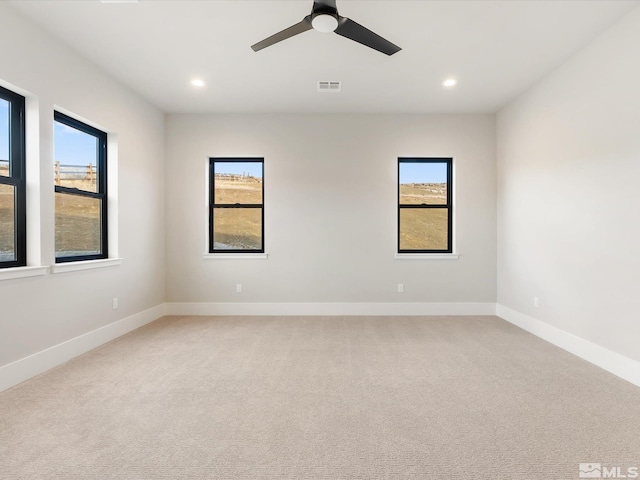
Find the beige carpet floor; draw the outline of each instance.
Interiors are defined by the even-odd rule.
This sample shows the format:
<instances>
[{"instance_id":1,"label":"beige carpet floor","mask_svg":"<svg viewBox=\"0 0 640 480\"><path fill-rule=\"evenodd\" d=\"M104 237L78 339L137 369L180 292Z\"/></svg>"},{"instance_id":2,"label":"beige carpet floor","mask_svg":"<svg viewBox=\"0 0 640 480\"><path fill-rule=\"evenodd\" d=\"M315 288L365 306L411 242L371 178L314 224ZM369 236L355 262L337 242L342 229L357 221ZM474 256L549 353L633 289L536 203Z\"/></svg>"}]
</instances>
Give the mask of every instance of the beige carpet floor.
<instances>
[{"instance_id":1,"label":"beige carpet floor","mask_svg":"<svg viewBox=\"0 0 640 480\"><path fill-rule=\"evenodd\" d=\"M579 463L596 462L608 467L640 467L640 389L493 317L166 317L40 376L0 394L0 479L41 479L518 479L529 480L578 479Z\"/></svg>"}]
</instances>

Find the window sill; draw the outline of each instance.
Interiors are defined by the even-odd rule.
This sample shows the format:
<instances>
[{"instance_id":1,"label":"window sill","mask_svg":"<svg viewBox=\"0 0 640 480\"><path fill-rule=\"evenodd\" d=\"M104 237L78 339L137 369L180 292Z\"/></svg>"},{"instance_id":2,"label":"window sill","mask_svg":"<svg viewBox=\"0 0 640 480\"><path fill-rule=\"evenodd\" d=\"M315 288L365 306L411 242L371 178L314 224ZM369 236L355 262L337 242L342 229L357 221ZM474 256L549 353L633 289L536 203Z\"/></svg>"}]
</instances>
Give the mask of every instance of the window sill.
<instances>
[{"instance_id":1,"label":"window sill","mask_svg":"<svg viewBox=\"0 0 640 480\"><path fill-rule=\"evenodd\" d=\"M268 254L264 253L206 253L202 255L205 260L220 259L268 259Z\"/></svg>"},{"instance_id":2,"label":"window sill","mask_svg":"<svg viewBox=\"0 0 640 480\"><path fill-rule=\"evenodd\" d=\"M406 260L444 260L448 261L453 260L459 260L459 254L431 254L427 253L419 254L401 254L395 253L395 259Z\"/></svg>"},{"instance_id":3,"label":"window sill","mask_svg":"<svg viewBox=\"0 0 640 480\"><path fill-rule=\"evenodd\" d=\"M122 258L110 258L108 259L93 260L63 263L59 263L52 265L51 269L53 274L93 269L117 266L122 263Z\"/></svg>"},{"instance_id":4,"label":"window sill","mask_svg":"<svg viewBox=\"0 0 640 480\"><path fill-rule=\"evenodd\" d=\"M0 281L5 280L38 276L42 276L48 273L49 267L35 266L27 266L25 267L14 267L10 268L0 269Z\"/></svg>"}]
</instances>

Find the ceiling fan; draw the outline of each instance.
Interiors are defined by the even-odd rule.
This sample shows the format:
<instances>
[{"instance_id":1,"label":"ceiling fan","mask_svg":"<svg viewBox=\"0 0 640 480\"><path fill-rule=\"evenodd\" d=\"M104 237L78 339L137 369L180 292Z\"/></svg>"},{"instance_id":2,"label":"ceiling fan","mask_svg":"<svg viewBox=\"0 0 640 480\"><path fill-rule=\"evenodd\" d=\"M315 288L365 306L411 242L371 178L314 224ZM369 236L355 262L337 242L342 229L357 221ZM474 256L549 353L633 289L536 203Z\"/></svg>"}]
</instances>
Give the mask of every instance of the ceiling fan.
<instances>
[{"instance_id":1,"label":"ceiling fan","mask_svg":"<svg viewBox=\"0 0 640 480\"><path fill-rule=\"evenodd\" d=\"M311 29L326 33L333 32L390 56L398 52L401 48L352 20L339 15L336 6L336 0L314 0L311 14L307 16L300 22L255 44L251 47L255 52Z\"/></svg>"}]
</instances>

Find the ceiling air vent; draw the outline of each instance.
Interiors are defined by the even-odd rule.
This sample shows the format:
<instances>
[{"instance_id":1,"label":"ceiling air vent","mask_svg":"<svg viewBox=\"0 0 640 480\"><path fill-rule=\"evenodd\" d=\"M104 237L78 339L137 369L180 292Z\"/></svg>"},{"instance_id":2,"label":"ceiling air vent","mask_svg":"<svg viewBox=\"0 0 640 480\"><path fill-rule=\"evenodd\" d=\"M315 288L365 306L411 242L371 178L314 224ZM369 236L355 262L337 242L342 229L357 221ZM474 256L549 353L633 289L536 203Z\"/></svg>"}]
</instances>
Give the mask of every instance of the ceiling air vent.
<instances>
[{"instance_id":1,"label":"ceiling air vent","mask_svg":"<svg viewBox=\"0 0 640 480\"><path fill-rule=\"evenodd\" d=\"M318 81L318 85L317 88L318 92L327 93L341 93L341 81Z\"/></svg>"}]
</instances>

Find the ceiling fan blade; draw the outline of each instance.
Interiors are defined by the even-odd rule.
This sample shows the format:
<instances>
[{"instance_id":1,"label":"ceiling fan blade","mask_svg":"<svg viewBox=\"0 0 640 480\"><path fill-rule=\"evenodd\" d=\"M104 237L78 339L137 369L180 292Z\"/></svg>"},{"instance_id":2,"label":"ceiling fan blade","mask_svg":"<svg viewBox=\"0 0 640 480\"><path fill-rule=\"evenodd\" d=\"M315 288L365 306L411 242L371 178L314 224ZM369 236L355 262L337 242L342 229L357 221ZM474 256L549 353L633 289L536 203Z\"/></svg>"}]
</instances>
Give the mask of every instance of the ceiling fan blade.
<instances>
[{"instance_id":1,"label":"ceiling fan blade","mask_svg":"<svg viewBox=\"0 0 640 480\"><path fill-rule=\"evenodd\" d=\"M309 15L300 22L277 33L255 44L250 47L256 52L267 47L304 32L308 30L312 29L311 16Z\"/></svg>"},{"instance_id":2,"label":"ceiling fan blade","mask_svg":"<svg viewBox=\"0 0 640 480\"><path fill-rule=\"evenodd\" d=\"M337 34L355 41L390 56L401 50L401 48L352 20L345 17L339 17L339 24L335 31Z\"/></svg>"},{"instance_id":3,"label":"ceiling fan blade","mask_svg":"<svg viewBox=\"0 0 640 480\"><path fill-rule=\"evenodd\" d=\"M324 13L337 14L336 0L315 0L313 5L312 12L314 14L320 13Z\"/></svg>"}]
</instances>

